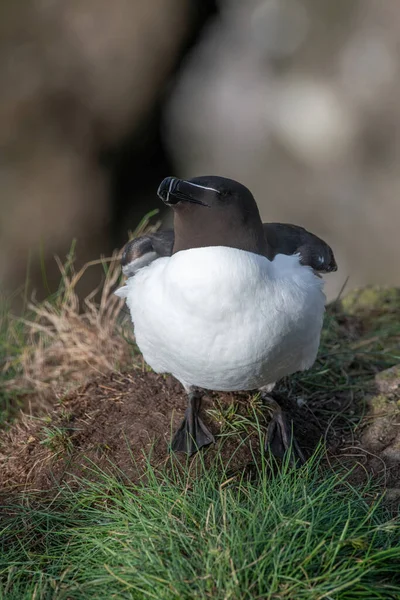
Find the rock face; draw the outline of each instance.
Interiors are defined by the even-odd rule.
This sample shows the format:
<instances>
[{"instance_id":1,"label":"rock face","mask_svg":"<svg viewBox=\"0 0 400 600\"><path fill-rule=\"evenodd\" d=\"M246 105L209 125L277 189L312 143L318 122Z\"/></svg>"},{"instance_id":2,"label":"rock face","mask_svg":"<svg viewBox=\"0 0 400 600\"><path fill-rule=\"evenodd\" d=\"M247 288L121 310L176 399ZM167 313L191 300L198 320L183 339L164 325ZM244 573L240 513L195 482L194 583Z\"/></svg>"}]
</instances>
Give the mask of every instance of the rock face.
<instances>
[{"instance_id":1,"label":"rock face","mask_svg":"<svg viewBox=\"0 0 400 600\"><path fill-rule=\"evenodd\" d=\"M380 394L389 395L400 396L400 364L379 373L376 377L376 383L378 390Z\"/></svg>"},{"instance_id":2,"label":"rock face","mask_svg":"<svg viewBox=\"0 0 400 600\"><path fill-rule=\"evenodd\" d=\"M359 369L362 362L368 365L369 374L364 393L360 399L359 410L361 418L355 433L356 442L352 440L344 450L344 455L349 454L356 458L360 466L356 475L362 478L367 473L372 474L375 480L386 488L386 498L397 510L400 497L400 364L393 364L399 356L400 342L400 288L395 288L376 286L368 286L364 288L357 288L348 293L335 308L352 326L362 339L350 341L349 347L356 352L356 363L352 356L353 366ZM382 370L382 356L386 356L391 367ZM371 374L375 374L371 382L369 378Z\"/></svg>"},{"instance_id":3,"label":"rock face","mask_svg":"<svg viewBox=\"0 0 400 600\"><path fill-rule=\"evenodd\" d=\"M400 470L400 364L376 373L373 392L369 395L366 405L366 412L363 424L363 432L360 438L361 446L372 456L371 460L376 462L376 470L380 472L385 468ZM363 322L363 326L370 330L369 339L379 338L382 327L393 326L398 320L400 304L400 288L372 286L354 289L341 300L341 308L345 314ZM397 354L400 347L399 334L387 340L385 350L392 347L392 353Z\"/></svg>"},{"instance_id":4,"label":"rock face","mask_svg":"<svg viewBox=\"0 0 400 600\"><path fill-rule=\"evenodd\" d=\"M379 393L371 398L368 403L369 407L365 430L361 438L362 446L373 454L379 455L380 459L386 461L389 468L400 468L400 364L376 375L376 388Z\"/></svg>"}]
</instances>

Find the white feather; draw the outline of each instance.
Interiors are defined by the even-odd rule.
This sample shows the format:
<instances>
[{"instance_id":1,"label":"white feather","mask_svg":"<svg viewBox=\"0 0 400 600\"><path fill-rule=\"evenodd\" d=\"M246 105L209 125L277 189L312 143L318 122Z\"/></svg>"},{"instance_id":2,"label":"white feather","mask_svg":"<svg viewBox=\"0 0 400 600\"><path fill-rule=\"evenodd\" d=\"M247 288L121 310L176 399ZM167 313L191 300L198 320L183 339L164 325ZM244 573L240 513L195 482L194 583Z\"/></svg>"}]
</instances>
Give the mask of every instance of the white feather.
<instances>
[{"instance_id":1,"label":"white feather","mask_svg":"<svg viewBox=\"0 0 400 600\"><path fill-rule=\"evenodd\" d=\"M125 285L117 289L113 292L115 295L121 298L127 298L129 290L129 286L127 285Z\"/></svg>"},{"instance_id":2,"label":"white feather","mask_svg":"<svg viewBox=\"0 0 400 600\"><path fill-rule=\"evenodd\" d=\"M135 274L118 295L126 297L133 321L137 343L147 363L158 373L171 373L187 387L192 385L208 389L227 391L260 388L296 371L309 368L314 362L318 350L324 310L323 280L315 276L311 268L301 265L297 256L277 255L273 261L256 254L226 247L209 247L181 251L170 257L160 258Z\"/></svg>"}]
</instances>

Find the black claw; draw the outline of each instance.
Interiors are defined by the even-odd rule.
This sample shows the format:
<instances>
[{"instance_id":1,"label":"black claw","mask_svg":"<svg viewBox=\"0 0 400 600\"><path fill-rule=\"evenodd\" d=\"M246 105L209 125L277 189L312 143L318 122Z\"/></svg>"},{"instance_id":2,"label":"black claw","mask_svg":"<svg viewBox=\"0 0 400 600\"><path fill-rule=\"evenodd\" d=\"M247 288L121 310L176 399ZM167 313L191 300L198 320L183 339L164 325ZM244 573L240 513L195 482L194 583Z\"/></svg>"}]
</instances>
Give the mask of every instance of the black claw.
<instances>
[{"instance_id":1,"label":"black claw","mask_svg":"<svg viewBox=\"0 0 400 600\"><path fill-rule=\"evenodd\" d=\"M201 404L201 395L197 392L192 392L189 396L188 406L185 413L185 416L179 428L175 434L171 444L171 449L175 452L184 452L191 455L198 451L201 448L215 442L215 438L200 418L198 414Z\"/></svg>"}]
</instances>

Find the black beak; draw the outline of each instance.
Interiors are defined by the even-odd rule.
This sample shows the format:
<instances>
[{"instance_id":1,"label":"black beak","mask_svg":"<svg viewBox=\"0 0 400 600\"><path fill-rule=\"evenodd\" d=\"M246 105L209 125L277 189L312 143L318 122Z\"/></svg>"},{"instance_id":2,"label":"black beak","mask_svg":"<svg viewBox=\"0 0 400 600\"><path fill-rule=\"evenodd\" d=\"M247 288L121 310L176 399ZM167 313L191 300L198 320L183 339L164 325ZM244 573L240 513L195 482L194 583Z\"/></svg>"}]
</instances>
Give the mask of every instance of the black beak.
<instances>
[{"instance_id":1,"label":"black beak","mask_svg":"<svg viewBox=\"0 0 400 600\"><path fill-rule=\"evenodd\" d=\"M327 268L327 272L336 272L338 269L337 264L332 251L330 253L330 260L329 264Z\"/></svg>"},{"instance_id":2,"label":"black beak","mask_svg":"<svg viewBox=\"0 0 400 600\"><path fill-rule=\"evenodd\" d=\"M168 205L175 205L181 202L185 202L210 207L203 199L211 190L214 194L219 192L205 188L187 181L178 179L173 177L166 177L161 183L158 189L157 194L164 203Z\"/></svg>"}]
</instances>

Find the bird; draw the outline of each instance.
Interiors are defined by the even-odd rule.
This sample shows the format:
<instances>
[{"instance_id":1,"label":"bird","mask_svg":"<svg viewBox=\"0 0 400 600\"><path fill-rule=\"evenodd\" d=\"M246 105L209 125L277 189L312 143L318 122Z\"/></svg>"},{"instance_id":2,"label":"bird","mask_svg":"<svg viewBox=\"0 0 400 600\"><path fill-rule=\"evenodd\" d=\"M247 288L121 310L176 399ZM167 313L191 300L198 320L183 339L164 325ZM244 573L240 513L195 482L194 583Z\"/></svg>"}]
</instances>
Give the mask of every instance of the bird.
<instances>
[{"instance_id":1,"label":"bird","mask_svg":"<svg viewBox=\"0 0 400 600\"><path fill-rule=\"evenodd\" d=\"M126 301L132 320L136 342L146 362L155 372L172 374L184 387L189 399L184 418L171 443L172 451L193 454L203 447L215 442L215 438L200 416L202 398L205 390L228 392L258 390L273 412L264 444L276 457L283 458L287 452L296 463L304 462L304 455L293 435L291 422L271 394L276 383L284 377L311 367L317 356L326 302L321 274L338 270L333 251L325 241L300 226L278 223L262 223L256 200L248 188L235 180L213 175L184 179L166 177L157 188L158 197L173 210L175 228L143 235L126 243L120 263L127 281L115 293Z\"/></svg>"}]
</instances>

